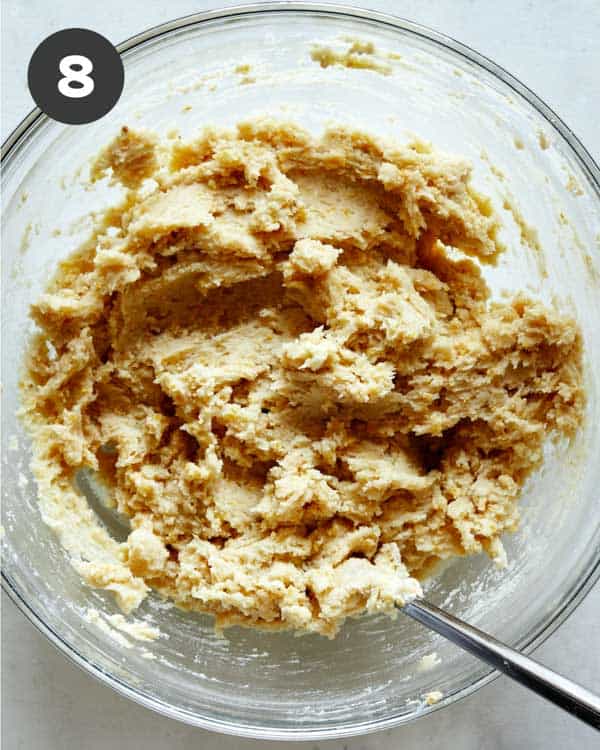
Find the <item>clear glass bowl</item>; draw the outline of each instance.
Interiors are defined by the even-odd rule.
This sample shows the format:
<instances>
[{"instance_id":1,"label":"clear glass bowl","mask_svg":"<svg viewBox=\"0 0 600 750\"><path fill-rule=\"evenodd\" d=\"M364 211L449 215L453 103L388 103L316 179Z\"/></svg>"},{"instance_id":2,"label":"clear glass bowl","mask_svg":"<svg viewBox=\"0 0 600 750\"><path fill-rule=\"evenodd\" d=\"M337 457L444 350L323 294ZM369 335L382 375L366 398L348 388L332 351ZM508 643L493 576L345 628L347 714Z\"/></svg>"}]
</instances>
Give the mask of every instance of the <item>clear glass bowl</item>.
<instances>
[{"instance_id":1,"label":"clear glass bowl","mask_svg":"<svg viewBox=\"0 0 600 750\"><path fill-rule=\"evenodd\" d=\"M406 618L369 617L349 622L336 640L233 629L218 639L208 618L164 606L153 597L136 614L158 625L165 636L150 644L121 644L85 616L90 607L109 614L117 612L113 599L82 584L50 529L41 521L28 465L29 449L16 417L18 375L29 331L28 306L43 288L57 260L73 250L89 231L90 220L82 217L111 200L104 190L84 190L78 178L95 152L124 124L147 126L164 134L176 125L185 137L207 122L223 126L260 113L296 120L314 132L336 121L403 140L409 130L447 150L465 155L473 161L475 186L489 194L504 223L503 236L508 249L497 268L485 270L494 291L528 288L548 301L554 298L578 318L585 336L588 400L587 422L577 441L549 446L544 467L525 487L521 530L506 539L510 566L499 571L484 557L457 560L426 585L427 598L517 647L530 652L564 620L594 583L600 573L600 522L597 508L600 479L600 180L598 167L566 126L534 95L502 69L454 41L412 23L356 9L285 2L198 14L144 32L121 46L127 79L121 101L107 117L86 127L63 126L33 111L7 141L3 163L3 374L3 573L6 590L31 621L74 661L119 692L166 715L210 729L253 737L307 739L345 736L400 725L465 696L493 678L490 669ZM322 68L309 57L313 42L347 46L342 37L358 37L372 41L391 66L392 75L340 67ZM419 659L436 650L442 663L428 671L418 671ZM435 688L444 694L437 706L426 706L422 695ZM242 85L237 66L246 62L255 81ZM533 250L528 231L524 221L537 228L541 250ZM512 197L517 198L521 215L510 209Z\"/></svg>"}]
</instances>

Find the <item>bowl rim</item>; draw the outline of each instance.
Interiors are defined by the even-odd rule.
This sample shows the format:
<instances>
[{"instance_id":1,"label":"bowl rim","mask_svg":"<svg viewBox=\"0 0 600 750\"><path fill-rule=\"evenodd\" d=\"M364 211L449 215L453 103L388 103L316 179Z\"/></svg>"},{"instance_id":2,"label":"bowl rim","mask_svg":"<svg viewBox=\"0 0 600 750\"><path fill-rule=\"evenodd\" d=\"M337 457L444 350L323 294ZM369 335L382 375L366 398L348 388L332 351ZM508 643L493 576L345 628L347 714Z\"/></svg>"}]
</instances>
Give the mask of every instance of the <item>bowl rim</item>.
<instances>
[{"instance_id":1,"label":"bowl rim","mask_svg":"<svg viewBox=\"0 0 600 750\"><path fill-rule=\"evenodd\" d=\"M587 149L565 122L529 88L500 65L454 38L426 26L401 17L361 7L334 3L308 2L291 2L287 0L270 0L203 11L182 16L149 28L115 46L121 55L171 32L211 21L223 21L255 15L295 13L300 14L318 13L327 16L367 21L421 38L462 57L496 77L532 106L561 137L572 151L600 200L600 169ZM228 735L257 739L299 741L337 739L391 729L415 720L467 697L501 675L497 670L490 669L475 681L455 692L447 694L437 703L413 715L392 714L386 718L344 724L336 727L324 727L320 725L297 727L273 726L222 719L180 708L139 691L82 655L39 615L34 606L23 597L15 581L2 568L2 588L16 606L43 636L75 665L118 693L159 714L193 726ZM541 628L525 641L513 645L528 654L544 643L575 610L600 578L600 550L597 558L585 577L572 592L570 597ZM32 131L49 119L37 106L30 111L5 139L0 150L0 163L4 166Z\"/></svg>"}]
</instances>

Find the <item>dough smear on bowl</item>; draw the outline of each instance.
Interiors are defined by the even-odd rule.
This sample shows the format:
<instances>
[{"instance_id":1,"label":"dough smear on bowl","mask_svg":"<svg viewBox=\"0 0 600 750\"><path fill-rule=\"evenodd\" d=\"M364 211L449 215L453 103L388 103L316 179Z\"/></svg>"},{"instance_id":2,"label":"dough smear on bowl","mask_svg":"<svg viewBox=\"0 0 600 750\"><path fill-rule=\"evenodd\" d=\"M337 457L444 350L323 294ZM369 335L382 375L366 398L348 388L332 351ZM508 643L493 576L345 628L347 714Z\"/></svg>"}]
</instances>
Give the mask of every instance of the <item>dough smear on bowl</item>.
<instances>
[{"instance_id":1,"label":"dough smear on bowl","mask_svg":"<svg viewBox=\"0 0 600 750\"><path fill-rule=\"evenodd\" d=\"M359 132L337 127L316 139L294 125L266 120L240 124L233 133L206 129L195 142L165 141L125 128L94 163L93 176L117 180L125 187L123 203L109 210L91 240L64 261L31 312L41 331L31 345L23 387L24 415L32 435L42 514L56 531L88 584L113 591L125 613L134 610L152 588L181 606L213 614L218 628L236 624L335 634L346 616L385 611L420 593L420 581L443 559L486 551L499 565L505 560L500 534L517 529L519 496L525 479L540 464L546 436L573 436L583 412L581 340L576 323L522 294L493 303L480 268L501 253L492 206L470 186L470 163L417 142L407 145L384 143ZM76 486L82 469L94 472L108 490L109 500L132 524L124 543L110 537Z\"/></svg>"}]
</instances>

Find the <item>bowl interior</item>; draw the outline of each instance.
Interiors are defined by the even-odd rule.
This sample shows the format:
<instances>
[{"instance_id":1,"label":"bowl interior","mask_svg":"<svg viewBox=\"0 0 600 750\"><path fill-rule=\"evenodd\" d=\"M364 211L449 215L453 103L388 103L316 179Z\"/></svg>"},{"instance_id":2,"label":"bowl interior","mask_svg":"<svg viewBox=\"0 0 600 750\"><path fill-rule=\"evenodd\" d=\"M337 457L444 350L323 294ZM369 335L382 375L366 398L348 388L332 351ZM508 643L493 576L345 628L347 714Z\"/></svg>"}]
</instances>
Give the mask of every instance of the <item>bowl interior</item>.
<instances>
[{"instance_id":1,"label":"bowl interior","mask_svg":"<svg viewBox=\"0 0 600 750\"><path fill-rule=\"evenodd\" d=\"M503 222L502 237L508 249L496 268L485 270L494 293L524 289L565 309L579 320L585 337L588 398L587 421L577 440L549 445L543 469L528 483L523 497L521 530L506 539L509 567L499 571L484 556L455 561L425 586L429 599L510 643L525 647L537 641L571 608L593 576L599 560L600 532L596 513L600 447L600 199L597 182L558 130L514 88L464 55L409 25L399 27L332 12L270 11L182 25L125 51L126 84L121 100L111 113L91 126L69 127L40 118L11 150L3 175L2 245L3 249L3 568L10 589L65 648L122 691L172 716L225 731L264 736L337 736L409 720L429 710L422 698L430 690L442 690L445 703L473 688L490 670L407 618L370 617L348 622L336 640L234 629L218 638L208 617L182 612L152 596L134 615L160 627L160 639L143 644L111 629L102 617L119 612L112 597L84 586L37 510L36 487L28 469L29 447L17 419L18 379L24 347L29 333L28 307L44 287L57 260L73 251L91 229L94 213L114 200L114 193L102 183L91 189L81 185L91 158L124 124L148 127L164 135L176 127L185 138L207 124L227 126L259 114L294 120L315 133L337 122L403 141L413 134L473 161L475 186L489 195ZM321 66L310 57L313 43L347 51L355 37L375 43L375 63L391 72ZM419 659L435 650L442 662L428 671L419 668ZM100 625L89 611L100 611Z\"/></svg>"}]
</instances>

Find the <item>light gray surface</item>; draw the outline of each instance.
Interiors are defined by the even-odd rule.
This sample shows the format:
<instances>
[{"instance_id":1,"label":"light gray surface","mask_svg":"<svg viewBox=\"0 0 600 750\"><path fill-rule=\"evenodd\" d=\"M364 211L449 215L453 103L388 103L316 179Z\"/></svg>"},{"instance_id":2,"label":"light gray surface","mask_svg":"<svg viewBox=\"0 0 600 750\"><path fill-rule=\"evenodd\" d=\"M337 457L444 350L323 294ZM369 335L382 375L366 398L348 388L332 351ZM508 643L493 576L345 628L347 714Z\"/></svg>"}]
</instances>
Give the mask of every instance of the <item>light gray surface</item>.
<instances>
[{"instance_id":1,"label":"light gray surface","mask_svg":"<svg viewBox=\"0 0 600 750\"><path fill-rule=\"evenodd\" d=\"M118 696L66 661L4 597L2 616L2 742L6 750L105 750L162 750L167 747L219 750L255 750L267 744L218 736L164 719ZM527 84L562 116L598 161L600 157L600 76L600 3L596 0L525 1L453 0L386 2L347 2L401 15L447 33L495 60ZM403 729L351 740L301 744L271 743L273 750L296 747L300 750L372 750L413 749L492 750L507 748L587 750L598 747L599 735L502 677L470 698ZM4 0L2 7L2 140L33 105L26 86L26 66L36 45L54 30L81 25L104 34L116 43L145 28L177 16L229 3L175 0L166 3L155 0L103 0L97 3L83 3L79 0ZM541 661L600 692L600 590L598 586L570 619L536 654Z\"/></svg>"}]
</instances>

